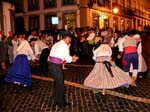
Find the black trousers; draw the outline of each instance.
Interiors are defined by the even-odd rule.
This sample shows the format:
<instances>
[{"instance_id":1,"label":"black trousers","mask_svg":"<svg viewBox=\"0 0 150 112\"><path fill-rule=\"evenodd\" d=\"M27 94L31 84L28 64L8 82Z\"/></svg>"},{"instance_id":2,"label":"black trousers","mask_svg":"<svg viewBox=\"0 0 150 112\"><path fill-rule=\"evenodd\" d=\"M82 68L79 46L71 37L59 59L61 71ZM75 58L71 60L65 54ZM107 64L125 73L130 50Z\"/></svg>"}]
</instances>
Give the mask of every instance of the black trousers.
<instances>
[{"instance_id":1,"label":"black trousers","mask_svg":"<svg viewBox=\"0 0 150 112\"><path fill-rule=\"evenodd\" d=\"M49 55L50 51L48 48L46 48L42 50L39 61L40 71L43 73L48 73L48 63L47 59Z\"/></svg>"},{"instance_id":2,"label":"black trousers","mask_svg":"<svg viewBox=\"0 0 150 112\"><path fill-rule=\"evenodd\" d=\"M54 80L54 95L55 103L62 107L64 107L66 102L65 101L65 97L64 82L63 73L62 69L62 65L60 64L58 64L50 63L50 73Z\"/></svg>"}]
</instances>

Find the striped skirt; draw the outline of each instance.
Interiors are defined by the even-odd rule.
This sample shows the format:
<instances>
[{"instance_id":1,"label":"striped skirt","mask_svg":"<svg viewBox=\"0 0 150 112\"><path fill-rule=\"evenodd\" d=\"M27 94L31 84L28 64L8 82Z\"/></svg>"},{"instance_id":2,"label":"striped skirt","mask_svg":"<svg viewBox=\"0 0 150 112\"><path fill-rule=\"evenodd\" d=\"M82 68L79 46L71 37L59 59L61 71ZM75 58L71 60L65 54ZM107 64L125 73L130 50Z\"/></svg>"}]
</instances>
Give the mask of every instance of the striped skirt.
<instances>
[{"instance_id":1,"label":"striped skirt","mask_svg":"<svg viewBox=\"0 0 150 112\"><path fill-rule=\"evenodd\" d=\"M112 89L122 86L129 86L131 84L132 80L129 75L128 75L122 70L118 67L116 66L111 66L111 68L113 76L110 73L106 67L102 62L103 61L111 61L106 59L109 59L104 57L100 57L95 61L100 61L100 63L96 63L93 69L84 81L84 84L85 86L99 89Z\"/></svg>"}]
</instances>

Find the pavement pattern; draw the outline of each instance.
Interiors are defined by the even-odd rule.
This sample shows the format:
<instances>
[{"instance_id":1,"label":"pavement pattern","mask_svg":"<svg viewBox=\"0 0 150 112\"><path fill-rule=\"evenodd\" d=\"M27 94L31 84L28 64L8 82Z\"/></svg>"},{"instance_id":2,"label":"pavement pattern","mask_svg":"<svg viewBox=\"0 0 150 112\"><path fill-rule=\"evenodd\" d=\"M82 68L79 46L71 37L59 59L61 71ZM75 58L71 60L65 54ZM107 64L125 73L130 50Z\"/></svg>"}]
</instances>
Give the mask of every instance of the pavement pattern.
<instances>
[{"instance_id":1,"label":"pavement pattern","mask_svg":"<svg viewBox=\"0 0 150 112\"><path fill-rule=\"evenodd\" d=\"M68 64L70 65L67 65L68 70L64 70L65 87L66 93L66 100L72 104L71 106L71 110L66 110L66 112L150 112L150 76L148 75L147 77L143 78L139 78L137 81L137 87L131 87L131 86L128 88L122 87L115 89L106 91L106 95L102 95L102 91L90 88L83 86L83 82L86 77L87 77L93 66L91 65L90 65ZM53 92L53 80L50 75L43 75L39 73L37 66L33 66L35 67L32 67L32 73L33 83L31 87L24 87L9 83L4 82L3 79L7 73L8 72L0 72L0 112L58 112L58 107L54 105Z\"/></svg>"}]
</instances>

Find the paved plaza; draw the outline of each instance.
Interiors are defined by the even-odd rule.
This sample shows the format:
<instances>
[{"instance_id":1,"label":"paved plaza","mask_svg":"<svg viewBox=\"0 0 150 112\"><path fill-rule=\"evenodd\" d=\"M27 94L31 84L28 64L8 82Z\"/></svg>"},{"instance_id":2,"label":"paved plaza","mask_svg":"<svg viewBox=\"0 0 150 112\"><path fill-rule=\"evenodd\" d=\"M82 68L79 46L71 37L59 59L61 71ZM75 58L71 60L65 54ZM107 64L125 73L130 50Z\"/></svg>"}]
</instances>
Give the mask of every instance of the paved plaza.
<instances>
[{"instance_id":1,"label":"paved plaza","mask_svg":"<svg viewBox=\"0 0 150 112\"><path fill-rule=\"evenodd\" d=\"M106 95L102 95L101 90L96 90L89 88L83 86L83 82L91 70L93 66L91 65L67 64L68 70L64 70L65 77L64 75L65 81L66 97L67 101L71 103L71 109L65 111L68 112L150 112L150 78L149 74L146 78L139 78L137 81L137 87L130 87L128 88L122 87L112 90L110 90L106 91ZM0 79L0 112L58 112L58 107L54 105L53 92L53 81L50 75L44 76L46 75L43 75L38 72L38 67L37 69L36 66L32 68L33 78L33 83L31 87L24 87L13 84L7 83L6 84L3 80L4 76L8 73L4 72L1 72Z\"/></svg>"}]
</instances>

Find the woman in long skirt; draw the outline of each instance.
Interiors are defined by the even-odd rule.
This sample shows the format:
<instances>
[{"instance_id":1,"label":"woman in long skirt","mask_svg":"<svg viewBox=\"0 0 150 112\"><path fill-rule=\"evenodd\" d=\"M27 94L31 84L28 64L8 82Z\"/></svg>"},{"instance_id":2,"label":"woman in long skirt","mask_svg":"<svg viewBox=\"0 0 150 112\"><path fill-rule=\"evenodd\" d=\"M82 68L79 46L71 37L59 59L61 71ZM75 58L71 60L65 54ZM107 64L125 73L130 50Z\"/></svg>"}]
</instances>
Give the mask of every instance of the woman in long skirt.
<instances>
[{"instance_id":1,"label":"woman in long skirt","mask_svg":"<svg viewBox=\"0 0 150 112\"><path fill-rule=\"evenodd\" d=\"M35 58L34 53L33 55L33 51L30 45L30 44L32 44L35 40L33 39L32 41L32 38L29 45L28 41L26 40L22 40L22 41L17 50L18 53L13 64L8 71L8 75L6 76L4 80L7 82L10 82L18 84L18 85L23 84L25 86L30 86L31 84L31 72L29 62L30 59L34 60Z\"/></svg>"},{"instance_id":2,"label":"woman in long skirt","mask_svg":"<svg viewBox=\"0 0 150 112\"><path fill-rule=\"evenodd\" d=\"M88 87L99 89L101 89L103 90L103 94L105 94L105 89L113 89L122 86L128 86L130 85L132 81L129 75L128 75L122 70L118 67L114 65L111 61L112 50L111 49L109 45L105 44L101 44L96 48L94 49L93 54L94 54L93 59L94 59L96 63L93 69L88 76L84 81L84 85Z\"/></svg>"}]
</instances>

